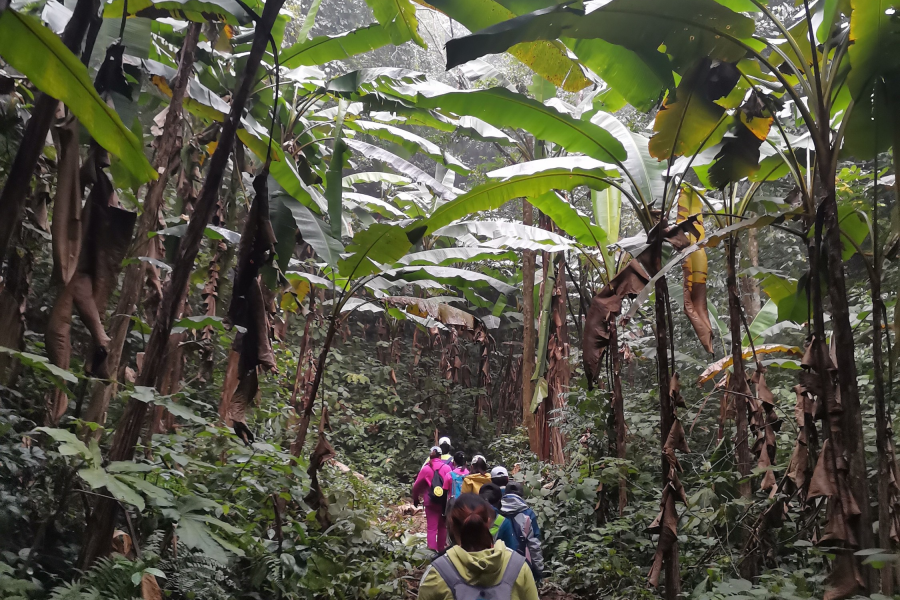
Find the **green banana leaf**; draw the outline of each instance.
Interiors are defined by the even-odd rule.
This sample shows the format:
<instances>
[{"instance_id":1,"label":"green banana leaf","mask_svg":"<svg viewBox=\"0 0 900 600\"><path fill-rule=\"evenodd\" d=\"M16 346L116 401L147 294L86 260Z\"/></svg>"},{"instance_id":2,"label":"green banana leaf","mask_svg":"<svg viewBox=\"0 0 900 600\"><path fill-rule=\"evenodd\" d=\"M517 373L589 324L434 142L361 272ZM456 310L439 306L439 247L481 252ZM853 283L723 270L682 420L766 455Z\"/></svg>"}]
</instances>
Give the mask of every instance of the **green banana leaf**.
<instances>
[{"instance_id":1,"label":"green banana leaf","mask_svg":"<svg viewBox=\"0 0 900 600\"><path fill-rule=\"evenodd\" d=\"M44 27L38 19L8 8L0 14L0 56L11 66L26 76L33 85L46 94L63 102L85 127L97 143L121 159L122 165L141 183L155 179L157 174L145 156L142 142L124 124L117 113L105 103L96 91L85 67L81 62L50 29Z\"/></svg>"}]
</instances>

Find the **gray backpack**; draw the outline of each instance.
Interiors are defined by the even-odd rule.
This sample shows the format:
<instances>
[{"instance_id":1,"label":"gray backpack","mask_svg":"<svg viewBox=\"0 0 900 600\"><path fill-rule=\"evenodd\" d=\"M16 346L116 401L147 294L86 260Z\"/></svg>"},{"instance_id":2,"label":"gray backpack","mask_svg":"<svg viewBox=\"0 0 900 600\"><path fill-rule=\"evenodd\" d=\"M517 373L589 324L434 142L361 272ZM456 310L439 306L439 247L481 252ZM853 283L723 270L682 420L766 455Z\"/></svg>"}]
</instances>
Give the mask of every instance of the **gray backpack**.
<instances>
[{"instance_id":1,"label":"gray backpack","mask_svg":"<svg viewBox=\"0 0 900 600\"><path fill-rule=\"evenodd\" d=\"M436 558L431 564L452 592L454 600L511 600L513 588L523 565L525 564L525 558L520 554L513 552L507 565L501 581L497 585L483 588L469 584L463 579L450 559L445 555Z\"/></svg>"}]
</instances>

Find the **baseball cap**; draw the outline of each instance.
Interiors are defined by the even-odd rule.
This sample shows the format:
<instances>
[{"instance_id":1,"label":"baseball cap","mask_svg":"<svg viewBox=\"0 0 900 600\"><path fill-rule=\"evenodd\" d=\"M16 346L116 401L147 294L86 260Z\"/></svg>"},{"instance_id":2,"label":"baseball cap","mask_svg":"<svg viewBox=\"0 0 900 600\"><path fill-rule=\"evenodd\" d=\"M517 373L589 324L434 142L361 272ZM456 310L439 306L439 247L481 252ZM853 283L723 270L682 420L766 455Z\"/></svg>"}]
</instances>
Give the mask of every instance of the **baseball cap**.
<instances>
[{"instance_id":1,"label":"baseball cap","mask_svg":"<svg viewBox=\"0 0 900 600\"><path fill-rule=\"evenodd\" d=\"M430 452L436 452L440 453L442 451L440 447L438 446L433 446L432 448L431 446Z\"/></svg>"},{"instance_id":2,"label":"baseball cap","mask_svg":"<svg viewBox=\"0 0 900 600\"><path fill-rule=\"evenodd\" d=\"M471 462L473 464L479 461L479 460L487 464L487 462L484 456L479 454L478 454L473 457Z\"/></svg>"},{"instance_id":3,"label":"baseball cap","mask_svg":"<svg viewBox=\"0 0 900 600\"><path fill-rule=\"evenodd\" d=\"M445 436L445 437L440 438L438 445L442 445L446 443L446 444L451 445L451 441L450 438Z\"/></svg>"},{"instance_id":4,"label":"baseball cap","mask_svg":"<svg viewBox=\"0 0 900 600\"><path fill-rule=\"evenodd\" d=\"M495 466L491 471L491 477L508 477L508 472L506 468L502 466Z\"/></svg>"}]
</instances>

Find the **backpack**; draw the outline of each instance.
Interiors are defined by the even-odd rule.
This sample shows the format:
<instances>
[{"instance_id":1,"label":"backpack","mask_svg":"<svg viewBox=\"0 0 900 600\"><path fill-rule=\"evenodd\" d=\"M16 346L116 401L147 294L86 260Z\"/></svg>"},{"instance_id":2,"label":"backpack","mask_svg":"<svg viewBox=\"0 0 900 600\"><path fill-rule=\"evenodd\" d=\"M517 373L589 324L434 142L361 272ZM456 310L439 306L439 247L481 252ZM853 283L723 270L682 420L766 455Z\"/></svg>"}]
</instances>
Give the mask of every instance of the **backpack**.
<instances>
[{"instance_id":1,"label":"backpack","mask_svg":"<svg viewBox=\"0 0 900 600\"><path fill-rule=\"evenodd\" d=\"M500 528L504 522L505 522L506 518L499 514L497 514L494 522L490 528L490 532L494 541L497 541Z\"/></svg>"},{"instance_id":2,"label":"backpack","mask_svg":"<svg viewBox=\"0 0 900 600\"><path fill-rule=\"evenodd\" d=\"M461 495L461 487L465 476L455 472L451 472L452 485L451 488L451 497L455 498Z\"/></svg>"},{"instance_id":3,"label":"backpack","mask_svg":"<svg viewBox=\"0 0 900 600\"><path fill-rule=\"evenodd\" d=\"M526 516L526 521L525 528L527 531L523 529L517 521L514 516L507 516L506 518L511 521L514 534L518 543L518 548L516 552L524 557L530 566L531 563L531 558L527 540L531 532L531 520Z\"/></svg>"},{"instance_id":4,"label":"backpack","mask_svg":"<svg viewBox=\"0 0 900 600\"><path fill-rule=\"evenodd\" d=\"M454 600L512 600L512 592L521 569L525 562L524 558L516 553L512 553L501 580L497 585L489 587L481 587L470 584L463 579L450 559L444 554L433 561L431 566L436 570L450 590Z\"/></svg>"},{"instance_id":5,"label":"backpack","mask_svg":"<svg viewBox=\"0 0 900 600\"><path fill-rule=\"evenodd\" d=\"M440 506L446 509L447 497L446 491L444 488L444 480L439 471L433 470L433 475L428 493L428 495L432 503Z\"/></svg>"}]
</instances>

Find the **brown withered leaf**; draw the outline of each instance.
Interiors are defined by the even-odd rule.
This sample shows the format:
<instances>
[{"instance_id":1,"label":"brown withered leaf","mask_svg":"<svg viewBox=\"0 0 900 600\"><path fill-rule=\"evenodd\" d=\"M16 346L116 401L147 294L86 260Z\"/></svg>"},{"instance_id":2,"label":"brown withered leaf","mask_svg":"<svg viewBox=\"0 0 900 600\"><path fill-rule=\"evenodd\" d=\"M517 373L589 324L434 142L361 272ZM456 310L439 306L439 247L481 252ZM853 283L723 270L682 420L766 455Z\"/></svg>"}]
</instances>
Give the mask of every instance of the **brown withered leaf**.
<instances>
[{"instance_id":1,"label":"brown withered leaf","mask_svg":"<svg viewBox=\"0 0 900 600\"><path fill-rule=\"evenodd\" d=\"M54 129L58 139L57 188L53 203L53 218L50 228L52 237L53 273L52 279L58 284L66 285L75 272L78 262L83 231L82 212L82 185L80 179L80 169L78 123L74 116L70 116Z\"/></svg>"},{"instance_id":2,"label":"brown withered leaf","mask_svg":"<svg viewBox=\"0 0 900 600\"><path fill-rule=\"evenodd\" d=\"M254 440L254 436L246 424L246 411L255 400L258 390L258 376L256 370L254 369L247 373L241 378L233 395L228 405L228 420L230 420L235 433L239 437L248 445L252 444Z\"/></svg>"},{"instance_id":3,"label":"brown withered leaf","mask_svg":"<svg viewBox=\"0 0 900 600\"><path fill-rule=\"evenodd\" d=\"M679 373L675 372L670 379L669 394L675 407L685 407L685 402L683 397L680 393L681 386L680 383L680 377Z\"/></svg>"},{"instance_id":4,"label":"brown withered leaf","mask_svg":"<svg viewBox=\"0 0 900 600\"><path fill-rule=\"evenodd\" d=\"M827 439L823 445L821 450L811 479L807 498L810 500L823 496L830 497L834 496L837 490L836 479L836 475L834 472L834 459L832 449L831 439Z\"/></svg>"},{"instance_id":5,"label":"brown withered leaf","mask_svg":"<svg viewBox=\"0 0 900 600\"><path fill-rule=\"evenodd\" d=\"M587 314L582 342L585 371L590 387L598 376L600 360L609 343L609 317L619 315L624 297L637 295L649 281L649 277L639 261L632 259L618 274L593 297Z\"/></svg>"},{"instance_id":6,"label":"brown withered leaf","mask_svg":"<svg viewBox=\"0 0 900 600\"><path fill-rule=\"evenodd\" d=\"M832 571L826 580L827 588L822 600L843 600L854 595L863 588L864 583L857 569L855 560L852 555L846 554L838 554L832 564Z\"/></svg>"},{"instance_id":7,"label":"brown withered leaf","mask_svg":"<svg viewBox=\"0 0 900 600\"><path fill-rule=\"evenodd\" d=\"M659 579L662 570L664 557L672 547L677 538L677 526L678 518L674 499L671 495L664 499L663 508L657 519L659 538L656 553L655 552L653 563L648 576L649 582L653 587L658 587Z\"/></svg>"},{"instance_id":8,"label":"brown withered leaf","mask_svg":"<svg viewBox=\"0 0 900 600\"><path fill-rule=\"evenodd\" d=\"M163 597L162 592L155 576L144 572L141 579L141 596L142 600L162 600Z\"/></svg>"},{"instance_id":9,"label":"brown withered leaf","mask_svg":"<svg viewBox=\"0 0 900 600\"><path fill-rule=\"evenodd\" d=\"M267 181L267 173L263 172L254 179L254 188L256 194L243 229L238 251L238 258L231 303L228 312L228 319L231 324L246 327L253 319L250 305L252 296L260 292L254 289L261 267L272 257L276 240L269 217Z\"/></svg>"},{"instance_id":10,"label":"brown withered leaf","mask_svg":"<svg viewBox=\"0 0 900 600\"><path fill-rule=\"evenodd\" d=\"M685 433L680 419L676 418L670 429L667 439L664 445L664 449L678 450L684 453L691 453L687 443Z\"/></svg>"}]
</instances>

